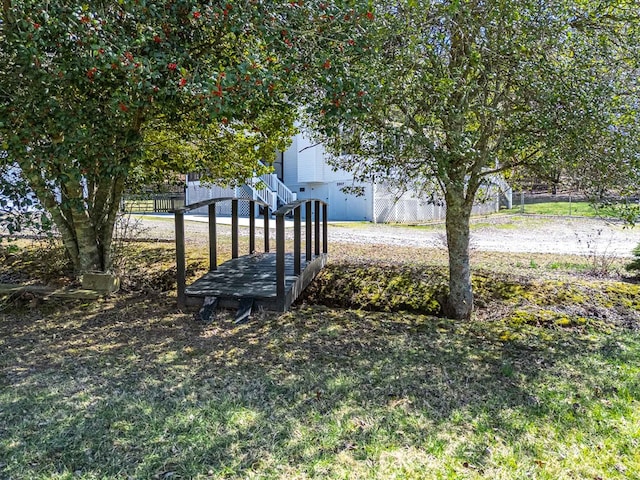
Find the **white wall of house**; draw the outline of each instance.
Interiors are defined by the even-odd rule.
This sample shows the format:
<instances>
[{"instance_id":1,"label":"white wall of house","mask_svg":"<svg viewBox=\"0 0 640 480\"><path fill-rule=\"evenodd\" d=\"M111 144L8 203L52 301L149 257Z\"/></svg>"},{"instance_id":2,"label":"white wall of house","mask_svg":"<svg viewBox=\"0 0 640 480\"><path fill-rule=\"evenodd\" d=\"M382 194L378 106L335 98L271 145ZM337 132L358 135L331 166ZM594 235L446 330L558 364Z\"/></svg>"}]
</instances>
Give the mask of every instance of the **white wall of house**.
<instances>
[{"instance_id":1,"label":"white wall of house","mask_svg":"<svg viewBox=\"0 0 640 480\"><path fill-rule=\"evenodd\" d=\"M342 169L334 170L327 162L327 155L323 146L315 143L308 137L303 134L297 134L289 148L284 153L284 175L283 182L288 185L302 184L307 183L325 183L345 181L351 181L352 174Z\"/></svg>"},{"instance_id":2,"label":"white wall of house","mask_svg":"<svg viewBox=\"0 0 640 480\"><path fill-rule=\"evenodd\" d=\"M314 143L310 138L301 133L294 137L290 146L277 161L282 162L278 169L286 186L301 199L317 198L328 203L328 220L336 221L410 222L417 223L432 220L440 220L444 219L446 209L442 200L417 197L410 191L398 198L397 193L381 185L354 183L353 176L347 171L339 169L335 170L328 164L326 152L322 146ZM237 190L202 186L197 182L189 182L187 189L187 203L193 203L210 198L224 196L251 196L251 192L246 188ZM499 180L487 190L486 201L475 206L473 214L485 214L498 211L501 192L506 184L503 180ZM361 186L363 195L357 195L343 192L344 187ZM218 214L227 214L227 208L223 203ZM509 189L508 196L512 195Z\"/></svg>"},{"instance_id":3,"label":"white wall of house","mask_svg":"<svg viewBox=\"0 0 640 480\"><path fill-rule=\"evenodd\" d=\"M283 181L300 199L309 198L318 198L325 201L329 204L328 212L329 220L343 221L406 222L419 222L433 220L444 220L446 211L445 203L438 199L433 200L416 196L410 191L398 198L397 192L390 190L383 185L363 184L354 184L352 173L342 169L334 170L327 162L327 155L322 145L315 144L311 139L303 134L297 134L287 151L283 155L284 166ZM478 202L473 209L473 214L487 214L499 211L499 200L501 192L495 187L502 187L507 184L502 179L502 185L499 181L487 191L487 197L484 202ZM364 195L360 196L343 192L343 187L358 186L364 189ZM504 194L511 197L510 190Z\"/></svg>"},{"instance_id":4,"label":"white wall of house","mask_svg":"<svg viewBox=\"0 0 640 480\"><path fill-rule=\"evenodd\" d=\"M328 212L328 219L332 221L370 221L372 217L371 185L364 185L364 196L358 196L346 193L341 190L344 186L353 184L352 182L334 181L326 183L300 183L289 187L297 194L297 199L305 199L316 198L324 201L329 205Z\"/></svg>"},{"instance_id":5,"label":"white wall of house","mask_svg":"<svg viewBox=\"0 0 640 480\"><path fill-rule=\"evenodd\" d=\"M342 188L353 185L353 175L342 169L335 170L328 164L325 149L303 134L297 134L293 140L291 145L284 153L283 182L296 194L298 199L315 198L323 200L329 204L328 214L329 220L367 221L372 219L371 192L371 185L362 185L365 190L365 196L358 196L342 192Z\"/></svg>"}]
</instances>

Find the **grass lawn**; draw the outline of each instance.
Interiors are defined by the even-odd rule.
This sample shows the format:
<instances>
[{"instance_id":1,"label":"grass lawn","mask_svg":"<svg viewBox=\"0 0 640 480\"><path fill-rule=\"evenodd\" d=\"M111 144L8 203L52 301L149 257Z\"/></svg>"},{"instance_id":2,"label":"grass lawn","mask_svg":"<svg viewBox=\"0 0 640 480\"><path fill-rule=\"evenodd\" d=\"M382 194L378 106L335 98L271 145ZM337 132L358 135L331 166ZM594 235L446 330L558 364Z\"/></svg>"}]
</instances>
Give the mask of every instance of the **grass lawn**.
<instances>
[{"instance_id":1,"label":"grass lawn","mask_svg":"<svg viewBox=\"0 0 640 480\"><path fill-rule=\"evenodd\" d=\"M589 202L581 201L576 202L548 202L524 205L524 213L528 214L551 215L565 216L604 217L612 216L610 212L605 208L601 208L597 210ZM513 212L522 213L522 207L514 203Z\"/></svg>"},{"instance_id":2,"label":"grass lawn","mask_svg":"<svg viewBox=\"0 0 640 480\"><path fill-rule=\"evenodd\" d=\"M170 277L170 245L131 245L130 260L143 272L148 268L160 283L128 279L127 292L96 302L44 303L27 298L3 302L0 314L0 479L228 479L325 479L638 479L640 470L640 286L613 278L591 278L575 270L576 257L479 255L475 283L479 306L472 322L458 322L420 313L421 299L414 310L402 300L374 306L373 300L405 293L411 298L430 295L440 289L443 253L424 249L336 246L333 264L315 284L305 303L284 315L260 313L247 324L235 326L229 313L208 326L198 322L191 311L177 311ZM33 252L2 253L1 275L15 274L17 258L23 265ZM337 307L350 292L362 295L351 299L352 308Z\"/></svg>"}]
</instances>

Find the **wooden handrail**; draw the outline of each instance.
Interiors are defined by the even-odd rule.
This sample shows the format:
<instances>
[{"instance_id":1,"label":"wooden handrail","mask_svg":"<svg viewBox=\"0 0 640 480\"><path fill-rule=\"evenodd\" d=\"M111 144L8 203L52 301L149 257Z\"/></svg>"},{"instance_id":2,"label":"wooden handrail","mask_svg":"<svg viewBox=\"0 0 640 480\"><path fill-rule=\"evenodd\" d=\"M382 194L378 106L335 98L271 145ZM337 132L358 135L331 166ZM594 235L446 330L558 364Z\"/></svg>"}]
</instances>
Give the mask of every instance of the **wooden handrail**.
<instances>
[{"instance_id":1,"label":"wooden handrail","mask_svg":"<svg viewBox=\"0 0 640 480\"><path fill-rule=\"evenodd\" d=\"M221 202L234 200L251 201L255 202L255 204L264 207L270 207L268 204L262 201L249 198L235 197L219 197L187 205L183 207L176 209L170 211L169 213L185 213L202 207Z\"/></svg>"},{"instance_id":2,"label":"wooden handrail","mask_svg":"<svg viewBox=\"0 0 640 480\"><path fill-rule=\"evenodd\" d=\"M296 208L308 202L319 202L322 206L327 206L327 203L322 200L318 199L310 198L312 199L303 199L294 201L283 206L276 210L273 214L276 217L280 215L286 215L292 212Z\"/></svg>"}]
</instances>

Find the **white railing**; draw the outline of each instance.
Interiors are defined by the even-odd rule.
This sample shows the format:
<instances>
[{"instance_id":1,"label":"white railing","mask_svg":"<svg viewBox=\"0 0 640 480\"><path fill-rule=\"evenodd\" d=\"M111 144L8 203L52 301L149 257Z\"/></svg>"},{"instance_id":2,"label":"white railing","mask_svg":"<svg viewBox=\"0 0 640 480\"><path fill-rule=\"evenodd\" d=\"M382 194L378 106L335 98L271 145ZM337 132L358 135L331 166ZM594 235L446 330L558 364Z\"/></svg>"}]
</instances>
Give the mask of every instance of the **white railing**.
<instances>
[{"instance_id":1,"label":"white railing","mask_svg":"<svg viewBox=\"0 0 640 480\"><path fill-rule=\"evenodd\" d=\"M279 180L276 174L273 173L260 176L260 180L266 184L272 192L274 192L283 204L288 204L293 202L297 200L297 195L288 188L283 182Z\"/></svg>"},{"instance_id":2,"label":"white railing","mask_svg":"<svg viewBox=\"0 0 640 480\"><path fill-rule=\"evenodd\" d=\"M278 208L277 202L278 198L276 193L272 191L268 184L267 184L260 179L255 178L250 182L252 183L247 185L251 190L253 194L253 198L264 202L268 204L272 212Z\"/></svg>"},{"instance_id":3,"label":"white railing","mask_svg":"<svg viewBox=\"0 0 640 480\"><path fill-rule=\"evenodd\" d=\"M279 180L276 174L271 173L254 177L248 181L243 187L227 188L216 186L206 187L201 185L199 180L189 181L186 196L186 203L191 204L206 199L217 197L231 196L240 197L249 197L267 203L272 211L278 210L279 205L285 205L293 202L297 200L297 195L288 188L283 182ZM227 207L229 202L215 205L220 208Z\"/></svg>"},{"instance_id":4,"label":"white railing","mask_svg":"<svg viewBox=\"0 0 640 480\"><path fill-rule=\"evenodd\" d=\"M500 175L492 175L489 177L487 177L487 183L495 185L499 188L501 192L505 192L512 189L511 188L511 187L507 181Z\"/></svg>"}]
</instances>

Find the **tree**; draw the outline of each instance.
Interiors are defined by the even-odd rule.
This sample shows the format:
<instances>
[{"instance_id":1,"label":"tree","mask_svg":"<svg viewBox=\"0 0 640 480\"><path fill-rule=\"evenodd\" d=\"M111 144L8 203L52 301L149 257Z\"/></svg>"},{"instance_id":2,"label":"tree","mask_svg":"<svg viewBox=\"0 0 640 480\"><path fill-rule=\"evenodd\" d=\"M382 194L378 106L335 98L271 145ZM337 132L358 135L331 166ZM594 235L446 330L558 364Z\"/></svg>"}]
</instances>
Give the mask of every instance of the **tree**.
<instances>
[{"instance_id":1,"label":"tree","mask_svg":"<svg viewBox=\"0 0 640 480\"><path fill-rule=\"evenodd\" d=\"M283 67L270 44L282 41L273 15L264 3L251 0L230 3L169 0L158 2L126 0L83 3L70 0L3 0L0 21L0 62L0 145L7 154L0 162L3 168L19 169L22 178L54 221L77 272L109 270L113 229L123 191L135 180L145 181L166 169L184 171L195 166L212 177L243 175L252 169L259 158L269 159L291 130L292 119L282 86ZM173 128L189 131L192 141L198 131L206 133L198 139L210 147L199 156L176 157L171 145ZM229 138L242 139L249 147L233 158L235 165L221 155L229 150ZM189 141L179 142L188 148Z\"/></svg>"},{"instance_id":2,"label":"tree","mask_svg":"<svg viewBox=\"0 0 640 480\"><path fill-rule=\"evenodd\" d=\"M295 133L292 123L293 113L288 107L277 110L269 110L257 115L249 122L224 120L202 126L192 115L185 115L180 122L170 124L162 121L157 121L144 128L143 133L145 144L144 155L145 159L144 168L139 176L141 181L148 182L154 180L161 182L167 178L167 172L197 172L202 182L227 183L242 182L255 175L260 175L269 171L268 160L274 158L275 151L284 151L290 139ZM256 163L256 160L264 160L268 163Z\"/></svg>"},{"instance_id":3,"label":"tree","mask_svg":"<svg viewBox=\"0 0 640 480\"><path fill-rule=\"evenodd\" d=\"M622 61L612 66L608 55L627 43L627 26L639 20L633 2L572 2L561 0L545 2L500 0L413 0L375 4L375 11L366 13L369 23L361 22L359 29L316 37L311 43L319 50L342 52L324 63L324 75L315 74L306 99L309 125L335 154L335 165L354 171L360 180L376 179L420 189L439 188L447 204L446 225L449 259L449 295L443 310L448 316L460 319L470 318L473 307L469 253L469 220L477 194L490 176L515 168L594 164L597 155L623 160L624 152L612 148L637 120L637 104L621 100L624 91L637 91L637 76L623 75L627 65Z\"/></svg>"}]
</instances>

